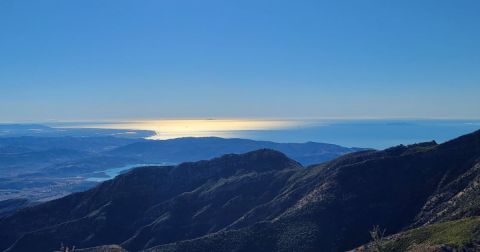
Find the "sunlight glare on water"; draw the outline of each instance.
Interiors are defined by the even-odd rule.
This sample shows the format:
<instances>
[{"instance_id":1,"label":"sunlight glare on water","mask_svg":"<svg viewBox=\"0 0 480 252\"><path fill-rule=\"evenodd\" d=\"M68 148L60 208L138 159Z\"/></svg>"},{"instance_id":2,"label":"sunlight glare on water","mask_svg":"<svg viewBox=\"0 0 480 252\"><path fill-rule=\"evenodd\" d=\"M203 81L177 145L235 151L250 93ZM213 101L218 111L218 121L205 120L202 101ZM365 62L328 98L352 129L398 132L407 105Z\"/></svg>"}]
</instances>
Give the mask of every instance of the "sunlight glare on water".
<instances>
[{"instance_id":1,"label":"sunlight glare on water","mask_svg":"<svg viewBox=\"0 0 480 252\"><path fill-rule=\"evenodd\" d=\"M242 131L265 130L279 130L292 128L301 126L304 122L291 120L267 120L245 119L165 119L163 120L148 120L114 123L97 124L84 126L82 127L101 128L128 129L137 130L148 130L155 131L156 134L148 138L159 140L183 137L204 137L208 136L229 137L237 137L233 132Z\"/></svg>"},{"instance_id":2,"label":"sunlight glare on water","mask_svg":"<svg viewBox=\"0 0 480 252\"><path fill-rule=\"evenodd\" d=\"M479 129L480 120L447 120L435 119L431 120L423 119L399 120L347 119L343 120L333 119L237 119L160 119L158 120L137 120L109 122L85 123L69 125L70 128L96 128L130 130L149 130L156 133L148 139L160 140L184 137L207 137L240 138L281 142L297 143L310 141L337 144L350 147L385 148L401 144L409 144L434 140L438 142L443 142Z\"/></svg>"}]
</instances>

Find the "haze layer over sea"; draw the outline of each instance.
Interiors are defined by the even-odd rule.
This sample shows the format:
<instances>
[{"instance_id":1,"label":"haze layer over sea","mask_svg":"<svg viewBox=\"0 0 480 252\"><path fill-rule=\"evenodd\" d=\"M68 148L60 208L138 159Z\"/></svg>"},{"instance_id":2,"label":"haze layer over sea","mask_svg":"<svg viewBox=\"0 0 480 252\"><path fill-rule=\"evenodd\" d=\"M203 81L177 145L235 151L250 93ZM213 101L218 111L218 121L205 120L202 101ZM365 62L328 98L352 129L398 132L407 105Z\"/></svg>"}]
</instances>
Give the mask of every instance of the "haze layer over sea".
<instances>
[{"instance_id":1,"label":"haze layer over sea","mask_svg":"<svg viewBox=\"0 0 480 252\"><path fill-rule=\"evenodd\" d=\"M242 138L280 142L306 142L311 141L337 144L350 147L365 147L381 149L400 144L410 144L434 140L440 143L464 134L480 129L480 120L441 120L437 119L421 120L381 120L377 119L361 120L273 120L248 119L165 119L161 120L121 121L114 122L51 124L57 127L101 128L143 130L151 130L157 133L150 139L168 139L182 137L203 137L212 136L228 138Z\"/></svg>"}]
</instances>

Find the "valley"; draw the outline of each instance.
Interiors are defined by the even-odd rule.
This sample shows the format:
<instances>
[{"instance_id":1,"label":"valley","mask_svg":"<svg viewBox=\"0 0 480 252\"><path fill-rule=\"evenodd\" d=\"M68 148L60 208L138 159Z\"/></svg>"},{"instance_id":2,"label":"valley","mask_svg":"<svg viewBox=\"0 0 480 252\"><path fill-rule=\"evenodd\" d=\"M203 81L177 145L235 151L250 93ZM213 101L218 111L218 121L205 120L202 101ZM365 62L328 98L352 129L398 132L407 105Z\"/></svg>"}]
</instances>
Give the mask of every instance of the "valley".
<instances>
[{"instance_id":1,"label":"valley","mask_svg":"<svg viewBox=\"0 0 480 252\"><path fill-rule=\"evenodd\" d=\"M242 153L261 148L270 148L282 151L306 165L327 161L344 154L360 150L362 148L349 148L331 144L316 143L292 144L240 139L229 139L212 137L198 138L183 138L167 140L147 140L130 136L127 138L114 136L101 131L95 133L101 136L79 135L75 129L69 129L74 132L64 136L60 135L56 136L45 135L41 136L0 137L0 201L12 199L25 199L31 202L41 202L54 199L91 188L101 182L113 178L119 174L139 166L157 166L174 165L182 162L203 160L229 153ZM2 129L9 129L10 135L21 134L27 129L34 127L40 128L51 135L58 131L45 126L33 125L16 125L8 127L3 124ZM89 129L91 133L96 129Z\"/></svg>"},{"instance_id":2,"label":"valley","mask_svg":"<svg viewBox=\"0 0 480 252\"><path fill-rule=\"evenodd\" d=\"M6 242L0 248L10 252L37 249L44 251L54 250L61 243L74 245L78 248L91 248L84 251L97 251L111 244L116 250L141 251L336 251L358 250L369 251L376 248L371 243L370 230L377 225L385 230L385 238L374 244L387 248L403 247L401 251L409 250L423 242L433 251L445 249L466 249L475 245L479 228L476 218L480 213L478 180L480 176L480 130L443 143L428 142L405 146L401 145L383 150L361 150L306 168L300 163L275 150L262 149L241 154L228 154L205 161L188 162L172 166L157 167L153 166L137 168L106 181L84 192L75 193L59 199L21 209L0 219L0 239ZM458 230L441 231L450 225L443 222L451 222Z\"/></svg>"}]
</instances>

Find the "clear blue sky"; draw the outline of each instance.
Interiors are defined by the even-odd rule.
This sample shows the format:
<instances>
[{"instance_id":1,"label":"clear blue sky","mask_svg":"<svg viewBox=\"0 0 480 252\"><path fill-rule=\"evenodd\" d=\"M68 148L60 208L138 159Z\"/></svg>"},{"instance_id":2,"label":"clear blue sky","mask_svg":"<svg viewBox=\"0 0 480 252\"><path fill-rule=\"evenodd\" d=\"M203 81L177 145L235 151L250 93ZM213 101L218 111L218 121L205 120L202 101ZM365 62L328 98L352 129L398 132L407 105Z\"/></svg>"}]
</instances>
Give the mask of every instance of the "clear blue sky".
<instances>
[{"instance_id":1,"label":"clear blue sky","mask_svg":"<svg viewBox=\"0 0 480 252\"><path fill-rule=\"evenodd\" d=\"M256 117L260 118L321 117L405 117L480 118L480 0L469 0L333 1L251 1L247 0L195 1L86 0L76 1L0 0L0 121L113 119L179 117Z\"/></svg>"}]
</instances>

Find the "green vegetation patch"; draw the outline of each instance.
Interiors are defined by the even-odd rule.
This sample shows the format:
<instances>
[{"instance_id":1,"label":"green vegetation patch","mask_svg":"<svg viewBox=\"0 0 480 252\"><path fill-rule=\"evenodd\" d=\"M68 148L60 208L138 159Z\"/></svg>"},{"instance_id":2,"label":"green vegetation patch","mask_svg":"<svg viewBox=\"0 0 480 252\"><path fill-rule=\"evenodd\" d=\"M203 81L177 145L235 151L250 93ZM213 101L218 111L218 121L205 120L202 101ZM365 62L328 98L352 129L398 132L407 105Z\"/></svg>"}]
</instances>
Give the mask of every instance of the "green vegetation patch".
<instances>
[{"instance_id":1,"label":"green vegetation patch","mask_svg":"<svg viewBox=\"0 0 480 252\"><path fill-rule=\"evenodd\" d=\"M405 232L388 240L383 244L386 251L405 251L417 245L427 245L431 246L440 245L446 245L456 247L461 247L473 242L479 240L480 230L480 217L473 217L454 221L452 221L429 225Z\"/></svg>"}]
</instances>

